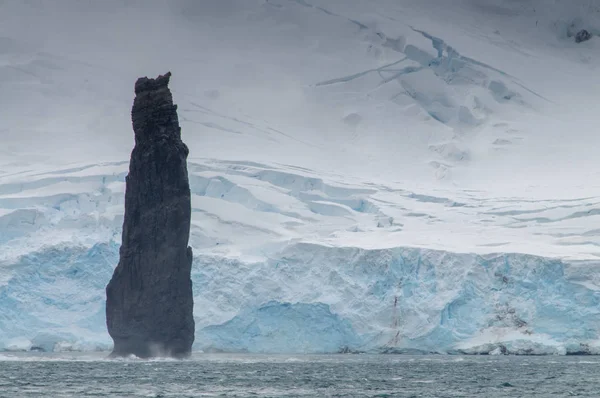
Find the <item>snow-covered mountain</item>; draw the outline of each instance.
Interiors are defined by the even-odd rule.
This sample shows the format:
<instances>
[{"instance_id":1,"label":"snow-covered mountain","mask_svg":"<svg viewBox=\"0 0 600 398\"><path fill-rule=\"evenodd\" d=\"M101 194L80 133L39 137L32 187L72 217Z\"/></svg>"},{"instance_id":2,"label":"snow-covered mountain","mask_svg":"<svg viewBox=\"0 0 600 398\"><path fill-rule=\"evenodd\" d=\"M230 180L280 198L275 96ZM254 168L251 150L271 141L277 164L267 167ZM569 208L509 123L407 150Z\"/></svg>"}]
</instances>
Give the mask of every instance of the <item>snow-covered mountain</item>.
<instances>
[{"instance_id":1,"label":"snow-covered mountain","mask_svg":"<svg viewBox=\"0 0 600 398\"><path fill-rule=\"evenodd\" d=\"M189 153L189 167L193 198L194 281L197 349L263 352L329 352L341 350L476 352L562 353L600 350L600 177L597 157L600 73L600 7L590 0L216 0L40 1L4 0L0 10L0 348L91 349L110 346L104 318L104 289L118 260L125 176L133 138L129 116L135 78L173 72L171 83ZM576 44L574 35L583 28L595 35L588 41Z\"/></svg>"}]
</instances>

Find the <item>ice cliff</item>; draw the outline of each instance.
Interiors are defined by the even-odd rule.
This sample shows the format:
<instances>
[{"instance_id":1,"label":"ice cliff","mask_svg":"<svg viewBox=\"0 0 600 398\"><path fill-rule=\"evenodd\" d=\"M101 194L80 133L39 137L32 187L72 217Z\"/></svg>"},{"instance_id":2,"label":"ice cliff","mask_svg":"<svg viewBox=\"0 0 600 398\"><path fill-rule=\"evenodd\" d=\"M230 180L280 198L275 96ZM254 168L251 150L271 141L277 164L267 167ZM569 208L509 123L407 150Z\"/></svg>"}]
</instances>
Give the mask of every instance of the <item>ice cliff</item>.
<instances>
[{"instance_id":1,"label":"ice cliff","mask_svg":"<svg viewBox=\"0 0 600 398\"><path fill-rule=\"evenodd\" d=\"M374 250L326 246L300 243L287 246L267 261L251 262L201 255L195 258L192 274L196 306L203 309L195 314L197 328L195 350L241 352L337 352L341 350L391 352L489 353L499 349L521 354L558 354L572 352L596 352L600 325L599 293L596 287L579 281L587 272L559 261L526 255L508 254L480 256L410 248ZM118 244L109 242L87 248L67 246L46 249L20 257L17 261L1 267L16 271L6 278L0 288L0 343L4 349L108 349L111 341L105 330L103 289L118 259Z\"/></svg>"}]
</instances>

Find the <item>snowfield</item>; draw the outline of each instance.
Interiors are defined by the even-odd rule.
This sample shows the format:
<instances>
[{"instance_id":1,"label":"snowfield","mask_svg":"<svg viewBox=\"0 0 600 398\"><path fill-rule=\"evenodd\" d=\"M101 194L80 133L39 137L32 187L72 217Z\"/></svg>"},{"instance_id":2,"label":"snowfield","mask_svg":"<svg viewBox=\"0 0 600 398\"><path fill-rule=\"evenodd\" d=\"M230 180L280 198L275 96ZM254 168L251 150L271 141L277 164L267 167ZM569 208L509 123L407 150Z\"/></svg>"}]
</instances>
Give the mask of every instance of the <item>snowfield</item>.
<instances>
[{"instance_id":1,"label":"snowfield","mask_svg":"<svg viewBox=\"0 0 600 398\"><path fill-rule=\"evenodd\" d=\"M190 148L189 168L193 212L191 242L195 256L193 272L197 350L304 353L361 351L520 354L600 353L600 175L597 157L600 73L600 9L591 1L574 1L428 0L210 0L62 2L58 6L17 0L0 3L0 121L0 348L7 350L90 350L111 348L104 317L104 289L117 262L123 216L124 184L133 138L129 116L135 78L173 72L172 87L185 141ZM584 27L595 37L577 45L573 36Z\"/></svg>"}]
</instances>

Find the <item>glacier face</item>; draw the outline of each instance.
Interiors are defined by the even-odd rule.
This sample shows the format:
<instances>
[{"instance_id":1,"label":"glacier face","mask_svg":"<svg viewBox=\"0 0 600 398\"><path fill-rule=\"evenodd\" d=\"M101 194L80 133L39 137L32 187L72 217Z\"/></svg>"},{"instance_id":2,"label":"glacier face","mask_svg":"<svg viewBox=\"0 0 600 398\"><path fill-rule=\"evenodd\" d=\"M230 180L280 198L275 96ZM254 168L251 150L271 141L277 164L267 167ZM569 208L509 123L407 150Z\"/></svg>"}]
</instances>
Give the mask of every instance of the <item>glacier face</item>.
<instances>
[{"instance_id":1,"label":"glacier face","mask_svg":"<svg viewBox=\"0 0 600 398\"><path fill-rule=\"evenodd\" d=\"M577 281L577 274L567 276L569 265L560 261L527 255L509 254L479 256L410 248L369 250L298 243L283 248L270 260L252 263L219 257L199 255L195 258L193 272L197 331L195 349L237 352L304 353L337 352L341 350L399 352L404 351L486 353L502 348L518 353L539 353L594 352L600 328L600 292ZM14 265L1 264L17 271L0 288L0 343L4 349L108 349L111 343L105 329L104 306L104 288L118 259L118 245L114 242L85 247L56 247L23 256Z\"/></svg>"},{"instance_id":2,"label":"glacier face","mask_svg":"<svg viewBox=\"0 0 600 398\"><path fill-rule=\"evenodd\" d=\"M264 298L305 303L326 303L341 319L348 320L360 338L348 346L353 350L400 351L413 349L429 352L454 352L491 351L501 345L511 347L518 343L542 353L578 348L580 344L594 345L598 338L600 293L573 280L564 273L569 266L561 261L526 255L510 254L479 256L410 248L367 250L352 248L337 248L306 244L288 246L276 258L260 264L246 264L236 261L219 261L213 258L204 263L200 261L195 268L195 287L204 293L197 300L197 306L218 314L232 314L244 307L257 308ZM256 313L249 312L233 323L240 326L250 324L248 317L252 313L256 322L267 322ZM250 343L243 349L269 351L267 338L264 346L257 348ZM230 323L223 327L228 336L232 327ZM282 325L288 325L286 318L281 316ZM212 293L210 286L222 287ZM338 345L343 348L345 342L340 338ZM308 326L310 316L305 315ZM200 324L207 322L200 317Z\"/></svg>"},{"instance_id":3,"label":"glacier face","mask_svg":"<svg viewBox=\"0 0 600 398\"><path fill-rule=\"evenodd\" d=\"M108 348L112 342L105 329L105 317L104 308L105 296L104 289L118 260L118 246L114 242L97 244L89 248L83 247L53 247L21 256L16 262L9 264L1 263L2 270L15 270L11 277L0 287L0 299L2 310L0 321L0 345L8 350L14 345L13 349L37 347L46 351L52 351L62 343L77 349L91 350ZM19 340L22 344L14 344Z\"/></svg>"},{"instance_id":4,"label":"glacier face","mask_svg":"<svg viewBox=\"0 0 600 398\"><path fill-rule=\"evenodd\" d=\"M321 303L281 303L273 301L259 307L243 312L223 324L209 326L202 329L197 337L199 341L196 345L205 350L263 353L330 353L361 346L361 339L354 331L349 322L332 313L328 305Z\"/></svg>"}]
</instances>

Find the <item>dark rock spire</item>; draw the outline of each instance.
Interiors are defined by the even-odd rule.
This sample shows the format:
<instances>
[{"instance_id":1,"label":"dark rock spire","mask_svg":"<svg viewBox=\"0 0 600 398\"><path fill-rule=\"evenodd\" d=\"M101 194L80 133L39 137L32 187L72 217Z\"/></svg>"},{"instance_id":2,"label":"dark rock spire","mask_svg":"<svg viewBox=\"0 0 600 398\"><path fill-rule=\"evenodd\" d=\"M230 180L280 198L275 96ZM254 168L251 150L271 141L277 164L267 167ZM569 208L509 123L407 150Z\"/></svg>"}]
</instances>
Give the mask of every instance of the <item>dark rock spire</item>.
<instances>
[{"instance_id":1,"label":"dark rock spire","mask_svg":"<svg viewBox=\"0 0 600 398\"><path fill-rule=\"evenodd\" d=\"M113 357L133 354L139 357L167 356L182 357L189 356L194 338L193 300L191 276L192 250L188 245L191 215L191 201L187 170L188 147L182 142L176 109L168 85L171 72L154 79L145 77L138 79L135 85L135 98L132 110L132 120L135 137L135 146L131 155L129 173L126 178L125 213L119 263L106 289L107 299L106 306L107 328L114 341Z\"/></svg>"}]
</instances>

